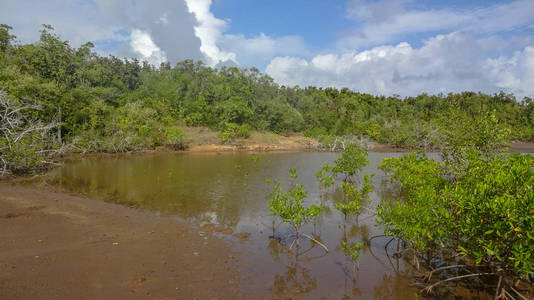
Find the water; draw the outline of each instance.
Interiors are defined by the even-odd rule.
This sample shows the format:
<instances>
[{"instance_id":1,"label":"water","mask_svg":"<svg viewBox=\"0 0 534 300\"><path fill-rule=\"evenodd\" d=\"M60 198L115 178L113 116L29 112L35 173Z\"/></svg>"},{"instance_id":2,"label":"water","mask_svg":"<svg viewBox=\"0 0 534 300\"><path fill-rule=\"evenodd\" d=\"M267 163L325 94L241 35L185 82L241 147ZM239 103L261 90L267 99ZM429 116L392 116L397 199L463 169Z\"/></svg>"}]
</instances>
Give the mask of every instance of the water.
<instances>
[{"instance_id":1,"label":"water","mask_svg":"<svg viewBox=\"0 0 534 300\"><path fill-rule=\"evenodd\" d=\"M413 280L413 269L408 260L390 258L397 248L396 240L388 245L389 257L385 251L385 245L391 239L379 236L384 232L375 222L373 212L380 199L394 199L396 193L377 166L383 158L402 155L398 153L371 153L369 155L370 164L362 173L374 173L371 200L358 218L351 217L344 223L342 214L335 209L335 203L343 198L340 189L321 191L314 175L324 162L330 162L339 155L335 153L190 154L186 153L163 153L119 156L93 156L68 160L63 167L53 170L46 176L46 180L67 190L94 198L157 211L163 214L176 216L204 230L215 230L228 240L241 259L242 289L246 297L272 297L277 298L290 296L320 299L362 298L367 299L413 299L418 289L410 285ZM311 234L323 242L329 249L328 253L305 238L301 239L299 247L291 246L293 230L290 226L277 223L273 239L272 219L268 207L267 196L273 187L264 180L275 179L290 183L287 168L296 168L300 176L298 180L308 192L307 204L322 204L325 208L315 222L305 225L301 232ZM362 241L365 245L356 266L343 253L340 244L345 237L349 242ZM260 157L256 163L252 157Z\"/></svg>"}]
</instances>

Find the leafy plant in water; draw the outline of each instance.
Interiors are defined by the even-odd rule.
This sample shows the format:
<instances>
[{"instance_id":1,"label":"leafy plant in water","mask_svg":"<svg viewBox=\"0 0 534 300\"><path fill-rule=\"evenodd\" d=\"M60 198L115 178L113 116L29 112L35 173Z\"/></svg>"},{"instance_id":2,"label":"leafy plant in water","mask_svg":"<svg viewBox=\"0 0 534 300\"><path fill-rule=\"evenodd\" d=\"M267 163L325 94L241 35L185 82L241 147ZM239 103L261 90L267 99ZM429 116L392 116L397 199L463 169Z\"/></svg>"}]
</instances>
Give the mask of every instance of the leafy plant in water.
<instances>
[{"instance_id":1,"label":"leafy plant in water","mask_svg":"<svg viewBox=\"0 0 534 300\"><path fill-rule=\"evenodd\" d=\"M339 175L344 175L344 182L354 182L354 177L357 173L362 171L363 167L367 166L369 162L367 158L367 151L360 149L355 144L349 143L339 157L334 160L334 167L327 163L326 162L323 166L315 175L322 184L322 188L328 188L335 182L335 178Z\"/></svg>"},{"instance_id":2,"label":"leafy plant in water","mask_svg":"<svg viewBox=\"0 0 534 300\"><path fill-rule=\"evenodd\" d=\"M281 187L281 183L277 180L273 181L267 181L274 184L273 189L269 196L270 200L269 205L270 210L274 216L278 216L282 221L291 225L295 230L297 244L300 236L300 229L303 224L310 221L320 213L322 209L320 206L314 205L307 207L304 206L304 204L307 193L301 184L295 183L286 193ZM289 174L293 179L297 179L296 169L289 169ZM309 238L309 236L303 235Z\"/></svg>"},{"instance_id":3,"label":"leafy plant in water","mask_svg":"<svg viewBox=\"0 0 534 300\"><path fill-rule=\"evenodd\" d=\"M364 175L364 181L360 188L356 188L354 178L369 162L367 158L367 151L358 148L355 144L348 144L340 156L334 160L335 165L332 166L327 163L315 174L321 183L322 188L327 188L331 186L335 183L335 178L340 174L344 176L344 181L341 185L344 196L344 203L337 203L335 207L343 213L346 221L347 215L359 214L364 201L369 199L369 194L372 190L372 186L370 182L372 175Z\"/></svg>"},{"instance_id":4,"label":"leafy plant in water","mask_svg":"<svg viewBox=\"0 0 534 300\"><path fill-rule=\"evenodd\" d=\"M358 267L358 261L361 251L364 247L364 244L359 242L354 242L350 243L342 239L341 243L341 247L343 251L344 255L350 259L352 263L352 279L354 283L356 280L355 273L356 275L356 270Z\"/></svg>"},{"instance_id":5,"label":"leafy plant in water","mask_svg":"<svg viewBox=\"0 0 534 300\"><path fill-rule=\"evenodd\" d=\"M370 181L370 177L367 173L364 177L364 182L360 189L349 183L343 182L341 185L344 193L345 201L344 203L338 203L335 205L336 209L340 211L344 214L345 218L349 215L359 214L362 207L363 201L369 201L369 193L371 192L372 188Z\"/></svg>"},{"instance_id":6,"label":"leafy plant in water","mask_svg":"<svg viewBox=\"0 0 534 300\"><path fill-rule=\"evenodd\" d=\"M356 263L360 255L360 251L363 249L364 245L363 243L357 242L349 243L344 241L343 240L341 244L343 252L346 256L350 258L353 263Z\"/></svg>"}]
</instances>

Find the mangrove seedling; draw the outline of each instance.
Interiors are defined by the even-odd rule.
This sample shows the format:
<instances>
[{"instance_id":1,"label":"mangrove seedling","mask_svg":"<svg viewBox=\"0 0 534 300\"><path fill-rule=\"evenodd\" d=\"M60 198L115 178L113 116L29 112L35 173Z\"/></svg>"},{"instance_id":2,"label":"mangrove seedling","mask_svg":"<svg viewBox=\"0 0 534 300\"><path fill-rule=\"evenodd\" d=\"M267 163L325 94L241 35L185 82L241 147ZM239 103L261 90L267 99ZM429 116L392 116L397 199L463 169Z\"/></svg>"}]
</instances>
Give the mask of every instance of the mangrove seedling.
<instances>
[{"instance_id":1,"label":"mangrove seedling","mask_svg":"<svg viewBox=\"0 0 534 300\"><path fill-rule=\"evenodd\" d=\"M367 173L364 177L364 182L360 189L349 183L345 182L342 183L342 188L344 193L345 201L344 203L339 203L335 205L336 209L340 211L344 214L345 221L348 215L357 215L359 214L363 204L364 199L365 200L369 201L369 194L372 190L372 186L370 182L370 177Z\"/></svg>"},{"instance_id":2,"label":"mangrove seedling","mask_svg":"<svg viewBox=\"0 0 534 300\"><path fill-rule=\"evenodd\" d=\"M317 172L316 176L323 185L323 188L327 188L331 186L338 175L344 175L344 182L354 182L354 177L357 173L362 171L363 167L367 166L369 162L367 158L367 151L359 148L353 143L347 145L347 146L340 156L334 160L334 166L330 166L327 162L323 165L322 169Z\"/></svg>"},{"instance_id":3,"label":"mangrove seedling","mask_svg":"<svg viewBox=\"0 0 534 300\"><path fill-rule=\"evenodd\" d=\"M350 258L352 263L352 273L353 281L355 280L355 276L356 270L358 267L358 262L357 262L360 255L360 251L363 249L364 245L363 243L357 242L349 243L345 241L342 241L341 244L342 249L345 255L346 256Z\"/></svg>"},{"instance_id":4,"label":"mangrove seedling","mask_svg":"<svg viewBox=\"0 0 534 300\"><path fill-rule=\"evenodd\" d=\"M319 214L322 209L320 206L314 205L307 207L304 206L304 200L307 195L307 193L301 184L296 183L286 192L282 189L279 181L275 180L273 189L269 196L270 200L269 205L270 210L274 216L278 216L282 221L291 225L295 231L295 240L298 246L300 236L304 236L322 246L328 251L327 247L309 235L301 234L300 229L303 224L312 220ZM295 169L290 169L289 172L291 177L295 179L298 178Z\"/></svg>"}]
</instances>

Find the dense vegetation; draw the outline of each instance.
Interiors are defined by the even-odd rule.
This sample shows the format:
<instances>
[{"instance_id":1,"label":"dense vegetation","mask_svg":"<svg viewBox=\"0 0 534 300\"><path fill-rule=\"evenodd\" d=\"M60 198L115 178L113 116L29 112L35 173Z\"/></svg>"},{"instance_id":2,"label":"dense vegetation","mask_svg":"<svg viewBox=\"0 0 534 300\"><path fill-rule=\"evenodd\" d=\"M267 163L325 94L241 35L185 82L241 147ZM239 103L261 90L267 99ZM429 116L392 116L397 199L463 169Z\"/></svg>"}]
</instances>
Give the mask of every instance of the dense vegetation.
<instances>
[{"instance_id":1,"label":"dense vegetation","mask_svg":"<svg viewBox=\"0 0 534 300\"><path fill-rule=\"evenodd\" d=\"M55 34L52 27L44 24L39 42L32 44L18 44L10 33L11 27L0 24L0 87L9 106L15 109L19 106L36 105L40 109L23 111L27 118L46 124L56 123L53 138L56 143L70 146L70 151L105 151L114 152L144 149L165 145L178 149L186 147L181 129L185 126L205 126L221 132L221 142L230 142L235 138L248 138L251 130L266 131L282 134L300 133L317 138L326 144L334 142L334 136L355 136L399 146L427 148L442 145L442 134L452 114L459 114L464 122L469 122L487 111L495 111L497 119L510 129L515 140L534 140L534 102L529 97L518 102L514 96L502 93L490 95L471 92L443 95L422 95L407 98L376 96L355 92L348 89L287 87L276 84L273 79L254 68L242 69L231 67L212 68L190 60L180 62L173 66L166 62L156 67L132 58L124 60L113 56L103 57L92 51L93 44L89 42L75 49ZM4 140L6 132L2 132L0 139Z\"/></svg>"},{"instance_id":2,"label":"dense vegetation","mask_svg":"<svg viewBox=\"0 0 534 300\"><path fill-rule=\"evenodd\" d=\"M433 274L445 274L447 278L428 285L425 290L430 293L434 287L448 281L480 277L499 278L493 282L496 286L495 299L526 299L521 290L521 283L531 284L531 277L534 272L534 234L534 156L526 154L510 154L503 151L501 146L505 143L510 133L504 126L500 125L494 115L488 114L475 123L465 124L466 131L471 132L477 130L479 134L460 138L451 136L447 150L442 153L440 161L430 158L423 152L415 152L399 158L384 159L380 167L391 175L392 182L399 185L400 196L398 201L383 201L378 208L377 220L385 226L385 233L405 242L405 251L411 251L418 266L419 257L426 262L426 267L433 269L426 277L429 282Z\"/></svg>"}]
</instances>

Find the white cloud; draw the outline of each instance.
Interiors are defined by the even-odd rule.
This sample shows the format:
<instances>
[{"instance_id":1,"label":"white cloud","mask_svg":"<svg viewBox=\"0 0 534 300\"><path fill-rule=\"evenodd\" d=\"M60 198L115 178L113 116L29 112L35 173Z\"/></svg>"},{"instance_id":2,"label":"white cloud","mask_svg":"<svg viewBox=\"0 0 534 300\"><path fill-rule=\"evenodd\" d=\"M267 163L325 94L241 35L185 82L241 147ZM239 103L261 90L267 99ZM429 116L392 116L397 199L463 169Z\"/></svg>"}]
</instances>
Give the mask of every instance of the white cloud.
<instances>
[{"instance_id":1,"label":"white cloud","mask_svg":"<svg viewBox=\"0 0 534 300\"><path fill-rule=\"evenodd\" d=\"M163 62L167 61L165 52L160 49L153 41L151 37L148 33L138 29L134 29L131 34L131 38L130 45L132 47L133 51L141 55L142 59L143 59L154 65L159 65Z\"/></svg>"},{"instance_id":2,"label":"white cloud","mask_svg":"<svg viewBox=\"0 0 534 300\"><path fill-rule=\"evenodd\" d=\"M220 44L222 48L237 54L239 61L242 66L253 66L263 68L269 63L272 58L278 55L290 55L309 56L310 54L306 44L299 36L284 36L277 38L273 38L262 33L255 37L247 38L242 35L227 34L222 36L220 40Z\"/></svg>"},{"instance_id":3,"label":"white cloud","mask_svg":"<svg viewBox=\"0 0 534 300\"><path fill-rule=\"evenodd\" d=\"M534 47L527 47L511 56L503 56L497 59L488 59L486 53L492 49L492 40L479 40L471 35L457 32L446 35L439 35L426 41L421 48L416 49L404 42L394 46L380 46L361 52L349 51L338 54L330 54L318 55L309 61L293 57L277 57L266 67L266 72L281 84L290 85L332 87L346 87L363 92L386 95L399 94L404 96L419 94L423 92L429 93L471 91L497 92L501 90L514 93L519 96L534 95Z\"/></svg>"},{"instance_id":4,"label":"white cloud","mask_svg":"<svg viewBox=\"0 0 534 300\"><path fill-rule=\"evenodd\" d=\"M208 65L214 66L221 62L230 61L237 62L235 53L223 51L217 46L217 42L221 39L222 34L227 25L225 21L217 18L210 12L211 0L185 0L188 7L189 11L195 15L198 25L194 27L196 36L200 39L201 43L200 50L204 55L207 61Z\"/></svg>"},{"instance_id":5,"label":"white cloud","mask_svg":"<svg viewBox=\"0 0 534 300\"><path fill-rule=\"evenodd\" d=\"M261 33L249 36L237 33L226 33L230 21L217 18L211 11L212 0L88 0L80 1L58 0L0 0L0 20L14 27L14 34L24 43L38 40L40 24L52 24L62 38L70 41L72 46L78 46L87 41L100 42L100 53L145 59L155 64L167 59L174 63L185 59L204 60L211 66L230 65L266 67L266 72L285 85L308 85L346 87L377 94L394 94L411 95L426 91L430 93L469 90L495 92L501 89L521 95L533 95L534 81L534 38L531 33L534 28L534 0L518 0L467 9L444 8L438 9L422 9L411 0L350 1L345 16L355 21L356 30L341 36L334 50L313 55L303 39L297 35L271 36ZM421 47L401 41L419 34L434 37L424 41Z\"/></svg>"},{"instance_id":6,"label":"white cloud","mask_svg":"<svg viewBox=\"0 0 534 300\"><path fill-rule=\"evenodd\" d=\"M520 95L534 96L534 47L527 47L522 51L516 52L513 56L509 57L502 56L496 59L488 59L486 66L486 70L492 78L494 78L496 86L500 88L510 90Z\"/></svg>"},{"instance_id":7,"label":"white cloud","mask_svg":"<svg viewBox=\"0 0 534 300\"><path fill-rule=\"evenodd\" d=\"M212 66L225 65L255 66L260 67L265 66L271 59L277 55L308 55L309 52L305 43L299 36L290 36L272 37L261 33L257 36L247 38L241 34L225 34L229 22L216 18L210 11L212 0L185 0L190 12L194 14L197 20L197 24L195 28L196 35L201 41L200 51L203 53L208 65Z\"/></svg>"},{"instance_id":8,"label":"white cloud","mask_svg":"<svg viewBox=\"0 0 534 300\"><path fill-rule=\"evenodd\" d=\"M198 60L203 58L200 49L200 41L195 34L194 27L196 23L196 19L189 11L184 1L170 0L155 0L151 1L139 0L95 0L81 1L59 0L27 0L23 1L13 0L0 0L0 19L5 23L14 27L13 32L21 42L28 43L38 41L41 24L51 24L62 39L68 40L72 46L77 47L88 41L96 42L97 46L101 40L111 48L97 49L102 54L113 54L122 57L134 56L143 59L139 52L132 51L130 38L134 36L133 31L137 29L150 34L150 39L161 51L165 51L167 59L174 63L186 59L193 59Z\"/></svg>"},{"instance_id":9,"label":"white cloud","mask_svg":"<svg viewBox=\"0 0 534 300\"><path fill-rule=\"evenodd\" d=\"M496 4L487 7L467 10L441 9L420 10L406 9L405 4L399 0L385 0L369 3L362 0L350 1L345 14L350 18L363 23L357 29L343 36L339 43L339 47L357 48L387 43L394 39L408 34L427 33L447 31L459 31L480 34L496 33L534 25L534 0L518 0L503 4Z\"/></svg>"},{"instance_id":10,"label":"white cloud","mask_svg":"<svg viewBox=\"0 0 534 300\"><path fill-rule=\"evenodd\" d=\"M348 2L346 12L346 17L357 20L362 20L378 22L384 21L389 19L393 16L400 14L404 11L404 5L403 1L399 0L385 0L368 3L364 0L353 0Z\"/></svg>"}]
</instances>

